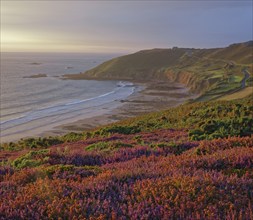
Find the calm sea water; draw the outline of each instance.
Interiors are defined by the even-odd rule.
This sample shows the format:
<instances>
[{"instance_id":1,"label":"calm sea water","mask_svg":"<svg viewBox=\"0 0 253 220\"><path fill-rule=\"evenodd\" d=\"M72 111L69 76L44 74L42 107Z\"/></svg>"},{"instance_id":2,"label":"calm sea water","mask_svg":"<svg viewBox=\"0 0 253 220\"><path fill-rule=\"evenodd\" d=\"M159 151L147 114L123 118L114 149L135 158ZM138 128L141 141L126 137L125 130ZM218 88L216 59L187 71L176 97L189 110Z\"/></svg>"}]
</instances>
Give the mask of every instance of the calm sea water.
<instances>
[{"instance_id":1,"label":"calm sea water","mask_svg":"<svg viewBox=\"0 0 253 220\"><path fill-rule=\"evenodd\" d=\"M63 124L71 119L75 120L78 117L86 118L92 116L102 114L101 110L115 105L120 100L124 99L133 93L134 88L131 84L126 82L110 81L71 80L61 80L60 75L82 72L116 56L111 54L70 54L22 53L1 53L1 72L0 121L1 131L0 136L2 140L18 133L33 131L34 129L39 128ZM25 78L36 74L46 74L48 77L34 78Z\"/></svg>"}]
</instances>

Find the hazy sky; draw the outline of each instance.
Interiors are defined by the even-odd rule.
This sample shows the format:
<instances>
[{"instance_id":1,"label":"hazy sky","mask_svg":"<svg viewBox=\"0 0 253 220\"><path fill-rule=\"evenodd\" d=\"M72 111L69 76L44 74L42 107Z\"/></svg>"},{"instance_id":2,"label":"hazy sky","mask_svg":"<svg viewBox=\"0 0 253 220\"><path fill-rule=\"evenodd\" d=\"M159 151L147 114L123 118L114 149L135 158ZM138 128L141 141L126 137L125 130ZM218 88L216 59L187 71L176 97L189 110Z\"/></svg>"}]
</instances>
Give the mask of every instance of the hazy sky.
<instances>
[{"instance_id":1,"label":"hazy sky","mask_svg":"<svg viewBox=\"0 0 253 220\"><path fill-rule=\"evenodd\" d=\"M35 1L19 1L1 0L1 51L53 51L57 52L61 51L68 52L131 52L146 48L164 48L176 46L183 47L194 47L203 48L227 46L232 43L247 41L252 39L252 0L247 1L241 0L232 0L228 1L216 0L208 1L204 0L192 1L115 1Z\"/></svg>"}]
</instances>

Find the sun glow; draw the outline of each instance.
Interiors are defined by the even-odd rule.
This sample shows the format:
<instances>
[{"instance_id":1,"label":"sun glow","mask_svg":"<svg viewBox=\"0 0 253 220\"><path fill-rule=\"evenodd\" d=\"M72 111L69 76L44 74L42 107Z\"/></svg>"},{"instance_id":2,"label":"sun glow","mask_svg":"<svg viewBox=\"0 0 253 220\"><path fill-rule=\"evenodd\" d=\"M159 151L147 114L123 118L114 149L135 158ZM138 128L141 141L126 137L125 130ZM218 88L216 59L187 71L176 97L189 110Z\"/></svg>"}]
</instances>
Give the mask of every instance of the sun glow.
<instances>
[{"instance_id":1,"label":"sun glow","mask_svg":"<svg viewBox=\"0 0 253 220\"><path fill-rule=\"evenodd\" d=\"M101 52L101 53L110 51L113 52L123 51L127 51L130 49L126 47L109 46L105 46L101 44L94 44L84 43L80 44L74 40L64 41L58 37L48 33L35 33L20 31L7 30L3 29L5 30L1 30L1 51L4 52L67 52L65 51L74 52Z\"/></svg>"},{"instance_id":2,"label":"sun glow","mask_svg":"<svg viewBox=\"0 0 253 220\"><path fill-rule=\"evenodd\" d=\"M10 31L5 30L1 31L1 51L15 51L19 50L28 51L35 49L37 46L45 43L45 39L40 38L40 37L33 34L25 33L17 31Z\"/></svg>"}]
</instances>

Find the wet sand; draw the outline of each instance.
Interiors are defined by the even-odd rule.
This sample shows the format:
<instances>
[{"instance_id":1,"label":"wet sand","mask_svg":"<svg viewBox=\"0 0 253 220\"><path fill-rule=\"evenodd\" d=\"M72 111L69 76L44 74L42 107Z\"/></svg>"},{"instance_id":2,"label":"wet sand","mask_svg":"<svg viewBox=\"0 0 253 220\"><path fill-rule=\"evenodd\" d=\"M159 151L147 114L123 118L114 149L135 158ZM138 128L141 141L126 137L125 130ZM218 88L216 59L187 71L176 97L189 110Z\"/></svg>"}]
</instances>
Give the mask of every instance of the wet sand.
<instances>
[{"instance_id":1,"label":"wet sand","mask_svg":"<svg viewBox=\"0 0 253 220\"><path fill-rule=\"evenodd\" d=\"M184 103L190 99L194 99L198 96L195 94L191 94L187 88L182 84L165 82L157 81L158 82L146 83L134 83L138 85L137 90L130 96L125 100L117 100L120 104L118 107L102 115L97 116L83 119L75 121L71 123L61 125L41 134L43 136L48 136L61 135L65 134L69 132L78 132L90 130L100 126L108 124L132 117L151 112L163 110L168 108L177 106Z\"/></svg>"},{"instance_id":2,"label":"wet sand","mask_svg":"<svg viewBox=\"0 0 253 220\"><path fill-rule=\"evenodd\" d=\"M154 81L149 83L143 82L134 82L136 89L134 93L124 100L116 100L100 109L95 111L95 115L91 113L66 120L65 123L60 123L56 126L48 125L31 130L4 137L1 138L1 142L17 141L21 138L54 136L63 135L70 132L80 132L90 130L100 126L108 124L132 117L151 112L158 111L179 105L186 102L187 100L196 98L198 95L191 94L187 88L184 85L176 83L171 83L167 81Z\"/></svg>"}]
</instances>

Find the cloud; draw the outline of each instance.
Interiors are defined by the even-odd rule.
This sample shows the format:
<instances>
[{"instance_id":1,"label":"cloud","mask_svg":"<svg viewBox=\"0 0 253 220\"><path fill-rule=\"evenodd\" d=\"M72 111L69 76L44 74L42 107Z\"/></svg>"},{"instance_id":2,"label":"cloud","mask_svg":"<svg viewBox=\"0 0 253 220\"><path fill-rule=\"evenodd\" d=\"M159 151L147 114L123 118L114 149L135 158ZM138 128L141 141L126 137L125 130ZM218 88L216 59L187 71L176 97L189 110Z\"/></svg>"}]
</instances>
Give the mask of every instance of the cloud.
<instances>
[{"instance_id":1,"label":"cloud","mask_svg":"<svg viewBox=\"0 0 253 220\"><path fill-rule=\"evenodd\" d=\"M1 36L3 36L2 43L5 50L8 42L8 50L10 49L12 40L14 42L12 50L16 48L26 48L30 50L41 50L41 45L44 44L44 50L59 50L60 46L69 50L94 50L98 51L112 48L114 50L134 50L143 48L158 47L186 46L191 47L214 47L235 42L244 41L248 40L252 38L252 1L217 1L214 0L210 1L116 1L19 1L1 1Z\"/></svg>"}]
</instances>

